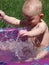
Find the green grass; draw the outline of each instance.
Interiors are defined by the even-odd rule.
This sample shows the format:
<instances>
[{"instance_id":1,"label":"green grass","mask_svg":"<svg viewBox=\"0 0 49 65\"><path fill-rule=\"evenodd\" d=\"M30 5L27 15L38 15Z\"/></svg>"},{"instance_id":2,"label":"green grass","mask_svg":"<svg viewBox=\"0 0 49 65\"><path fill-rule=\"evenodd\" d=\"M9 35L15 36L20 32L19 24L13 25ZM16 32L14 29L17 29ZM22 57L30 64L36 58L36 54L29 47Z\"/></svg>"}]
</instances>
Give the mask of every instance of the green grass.
<instances>
[{"instance_id":1,"label":"green grass","mask_svg":"<svg viewBox=\"0 0 49 65\"><path fill-rule=\"evenodd\" d=\"M0 10L3 10L7 15L18 18L19 19L23 20L22 10L22 6L24 2L24 0L0 0ZM49 0L42 0L43 4L43 11L45 15L44 14L44 19L46 22L49 28ZM12 26L6 23L1 20L0 21L0 28L8 27L12 27Z\"/></svg>"},{"instance_id":2,"label":"green grass","mask_svg":"<svg viewBox=\"0 0 49 65\"><path fill-rule=\"evenodd\" d=\"M49 28L49 0L42 0L43 4L43 7L44 19L48 26Z\"/></svg>"}]
</instances>

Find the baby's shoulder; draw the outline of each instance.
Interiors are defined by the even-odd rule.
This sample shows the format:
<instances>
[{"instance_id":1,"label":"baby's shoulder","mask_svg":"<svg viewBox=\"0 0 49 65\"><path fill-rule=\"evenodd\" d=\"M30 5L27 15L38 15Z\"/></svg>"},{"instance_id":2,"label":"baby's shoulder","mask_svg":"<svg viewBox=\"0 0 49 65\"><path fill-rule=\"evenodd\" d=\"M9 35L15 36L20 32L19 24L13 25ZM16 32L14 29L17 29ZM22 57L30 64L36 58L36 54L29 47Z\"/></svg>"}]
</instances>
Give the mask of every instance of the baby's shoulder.
<instances>
[{"instance_id":1,"label":"baby's shoulder","mask_svg":"<svg viewBox=\"0 0 49 65\"><path fill-rule=\"evenodd\" d=\"M49 28L48 27L45 21L44 20L40 20L42 21L38 24L39 26L40 27L45 28Z\"/></svg>"},{"instance_id":2,"label":"baby's shoulder","mask_svg":"<svg viewBox=\"0 0 49 65\"><path fill-rule=\"evenodd\" d=\"M38 24L39 29L41 29L43 31L48 31L48 27L46 23L45 24L44 20L40 20L42 21Z\"/></svg>"}]
</instances>

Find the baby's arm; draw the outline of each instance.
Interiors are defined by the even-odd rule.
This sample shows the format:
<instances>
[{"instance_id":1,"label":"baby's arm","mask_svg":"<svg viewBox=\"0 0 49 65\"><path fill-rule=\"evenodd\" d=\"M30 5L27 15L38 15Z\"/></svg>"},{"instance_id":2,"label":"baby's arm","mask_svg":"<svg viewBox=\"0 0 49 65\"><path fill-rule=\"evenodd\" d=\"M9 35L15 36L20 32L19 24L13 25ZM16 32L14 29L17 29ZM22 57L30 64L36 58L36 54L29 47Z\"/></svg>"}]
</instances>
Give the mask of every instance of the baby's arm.
<instances>
[{"instance_id":1,"label":"baby's arm","mask_svg":"<svg viewBox=\"0 0 49 65\"><path fill-rule=\"evenodd\" d=\"M44 33L46 31L47 27L47 25L43 22L41 22L35 29L35 27L30 30L31 31L23 30L19 31L19 34L22 36L34 37Z\"/></svg>"},{"instance_id":2,"label":"baby's arm","mask_svg":"<svg viewBox=\"0 0 49 65\"><path fill-rule=\"evenodd\" d=\"M11 17L7 15L1 10L0 11L0 19L1 19L8 23L12 25L20 26L24 26L25 25L25 21L22 22L22 21L13 17Z\"/></svg>"},{"instance_id":3,"label":"baby's arm","mask_svg":"<svg viewBox=\"0 0 49 65\"><path fill-rule=\"evenodd\" d=\"M20 20L13 17L11 17L7 15L5 15L3 19L4 21L8 23L13 25L17 25L17 27L20 23Z\"/></svg>"},{"instance_id":4,"label":"baby's arm","mask_svg":"<svg viewBox=\"0 0 49 65\"><path fill-rule=\"evenodd\" d=\"M0 19L1 19L10 24L15 25L19 25L20 24L20 20L17 19L13 17L11 17L7 15L1 10L0 11Z\"/></svg>"},{"instance_id":5,"label":"baby's arm","mask_svg":"<svg viewBox=\"0 0 49 65\"><path fill-rule=\"evenodd\" d=\"M27 32L27 35L31 37L32 36L37 36L43 33L44 33L47 28L47 25L43 22L41 23L40 23L38 27L34 29L30 30L32 31Z\"/></svg>"}]
</instances>

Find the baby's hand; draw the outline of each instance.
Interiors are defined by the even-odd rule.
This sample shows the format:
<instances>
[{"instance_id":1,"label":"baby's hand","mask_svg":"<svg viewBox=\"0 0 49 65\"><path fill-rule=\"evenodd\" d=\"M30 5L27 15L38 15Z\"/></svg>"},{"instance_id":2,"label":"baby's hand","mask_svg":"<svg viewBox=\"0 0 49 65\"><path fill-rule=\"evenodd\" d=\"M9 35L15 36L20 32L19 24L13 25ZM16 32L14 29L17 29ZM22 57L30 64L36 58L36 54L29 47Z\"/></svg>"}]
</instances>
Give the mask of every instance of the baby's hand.
<instances>
[{"instance_id":1,"label":"baby's hand","mask_svg":"<svg viewBox=\"0 0 49 65\"><path fill-rule=\"evenodd\" d=\"M0 11L0 19L3 19L5 15L5 14L1 9Z\"/></svg>"},{"instance_id":2,"label":"baby's hand","mask_svg":"<svg viewBox=\"0 0 49 65\"><path fill-rule=\"evenodd\" d=\"M20 36L27 36L28 31L26 30L20 30L19 33Z\"/></svg>"}]
</instances>

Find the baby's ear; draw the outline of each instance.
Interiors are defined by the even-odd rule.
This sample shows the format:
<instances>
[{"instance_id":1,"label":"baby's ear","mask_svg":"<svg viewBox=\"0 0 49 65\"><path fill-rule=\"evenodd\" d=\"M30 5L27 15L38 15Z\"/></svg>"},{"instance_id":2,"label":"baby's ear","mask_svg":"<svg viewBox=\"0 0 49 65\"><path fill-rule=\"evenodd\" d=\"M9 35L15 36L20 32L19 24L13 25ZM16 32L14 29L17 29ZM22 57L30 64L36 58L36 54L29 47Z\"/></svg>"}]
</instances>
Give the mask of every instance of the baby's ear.
<instances>
[{"instance_id":1,"label":"baby's ear","mask_svg":"<svg viewBox=\"0 0 49 65\"><path fill-rule=\"evenodd\" d=\"M43 19L44 14L42 12L40 15L41 20L42 19Z\"/></svg>"}]
</instances>

